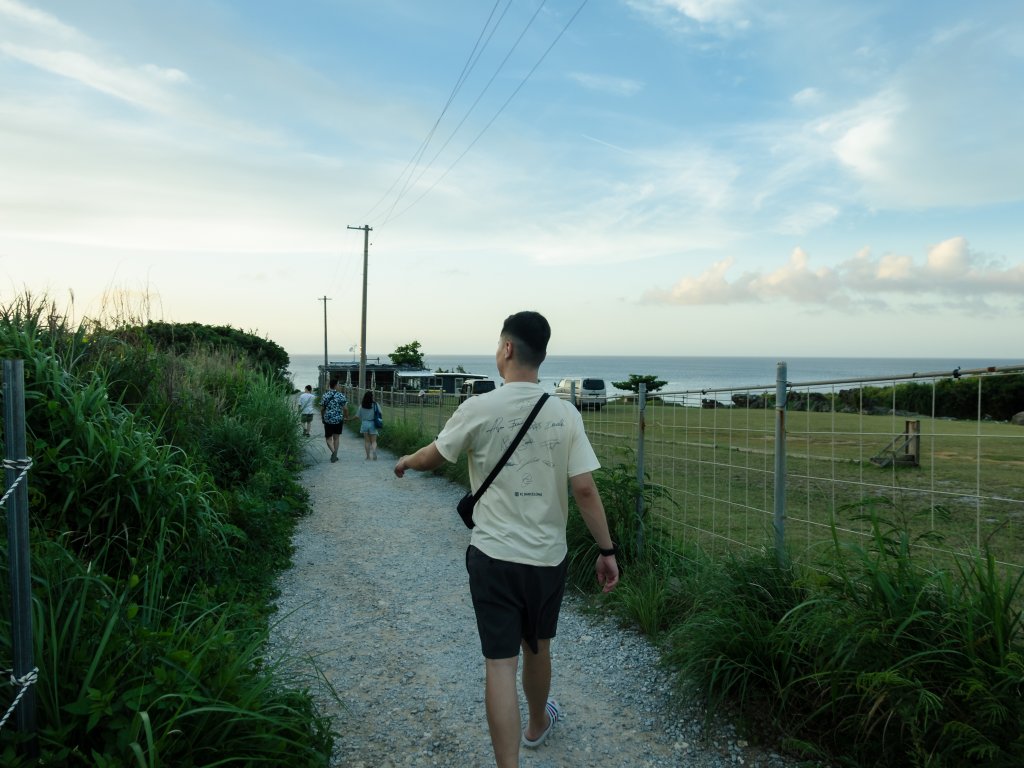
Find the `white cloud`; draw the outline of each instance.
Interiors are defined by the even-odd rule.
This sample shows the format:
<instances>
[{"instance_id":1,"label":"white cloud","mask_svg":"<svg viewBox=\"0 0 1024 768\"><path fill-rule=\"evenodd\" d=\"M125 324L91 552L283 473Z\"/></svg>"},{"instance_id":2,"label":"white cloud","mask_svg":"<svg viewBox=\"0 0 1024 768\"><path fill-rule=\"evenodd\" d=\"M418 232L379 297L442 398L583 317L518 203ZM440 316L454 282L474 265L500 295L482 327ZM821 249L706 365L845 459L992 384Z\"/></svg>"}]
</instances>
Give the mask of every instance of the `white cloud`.
<instances>
[{"instance_id":1,"label":"white cloud","mask_svg":"<svg viewBox=\"0 0 1024 768\"><path fill-rule=\"evenodd\" d=\"M927 269L938 277L958 277L963 275L969 270L970 256L967 245L967 241L960 236L943 242L930 248L926 260Z\"/></svg>"},{"instance_id":2,"label":"white cloud","mask_svg":"<svg viewBox=\"0 0 1024 768\"><path fill-rule=\"evenodd\" d=\"M734 19L737 14L739 3L735 0L654 0L655 4L674 10L696 21L703 23L711 23Z\"/></svg>"},{"instance_id":3,"label":"white cloud","mask_svg":"<svg viewBox=\"0 0 1024 768\"><path fill-rule=\"evenodd\" d=\"M743 276L732 282L728 281L727 274L735 262L735 258L729 257L716 263L696 277L684 277L668 291L650 291L644 296L646 300L686 305L708 305L758 302L762 299L749 291L749 281Z\"/></svg>"},{"instance_id":4,"label":"white cloud","mask_svg":"<svg viewBox=\"0 0 1024 768\"><path fill-rule=\"evenodd\" d=\"M25 47L7 43L0 43L0 52L43 70L71 79L96 90L140 107L159 112L171 111L174 100L173 94L164 87L164 83L178 84L187 81L187 76L178 70L147 66L140 69L113 66L77 51Z\"/></svg>"},{"instance_id":5,"label":"white cloud","mask_svg":"<svg viewBox=\"0 0 1024 768\"><path fill-rule=\"evenodd\" d=\"M809 259L805 251L799 247L794 249L787 264L774 271L764 275L755 277L750 282L750 294L767 299L786 299L799 303L816 303L833 294L836 282L834 273L826 268L811 270L809 266Z\"/></svg>"},{"instance_id":6,"label":"white cloud","mask_svg":"<svg viewBox=\"0 0 1024 768\"><path fill-rule=\"evenodd\" d=\"M1014 90L1008 73L1020 70L1023 55L1010 30L961 25L951 30L940 30L883 79L874 95L863 98L859 103L817 122L815 130L831 144L835 158L859 186L859 196L870 208L898 210L942 206L971 206L1024 200L1024 190L1019 181L1024 174L1024 101L1006 95Z\"/></svg>"},{"instance_id":7,"label":"white cloud","mask_svg":"<svg viewBox=\"0 0 1024 768\"><path fill-rule=\"evenodd\" d=\"M13 0L0 0L0 15L4 16L26 29L67 39L74 39L78 37L77 31L73 28L64 24L51 14L35 9Z\"/></svg>"},{"instance_id":8,"label":"white cloud","mask_svg":"<svg viewBox=\"0 0 1024 768\"><path fill-rule=\"evenodd\" d=\"M0 18L6 17L20 28L16 34L0 35L0 53L44 72L75 81L86 87L144 109L162 113L172 111L179 100L176 88L189 82L189 76L181 69L150 64L126 66L104 53L95 42L51 14L31 8L14 0L0 0Z\"/></svg>"},{"instance_id":9,"label":"white cloud","mask_svg":"<svg viewBox=\"0 0 1024 768\"><path fill-rule=\"evenodd\" d=\"M893 166L888 162L895 140L893 126L896 107L889 103L880 104L879 101L890 102L890 98L881 98L855 110L846 116L848 123L841 129L842 133L834 144L834 152L839 161L860 177L878 183L883 183L889 179L889 170Z\"/></svg>"},{"instance_id":10,"label":"white cloud","mask_svg":"<svg viewBox=\"0 0 1024 768\"><path fill-rule=\"evenodd\" d=\"M626 0L627 5L651 19L657 24L673 28L679 26L681 22L693 22L705 28L714 28L722 30L736 29L740 30L747 29L750 25L749 19L744 15L744 3L740 0Z\"/></svg>"},{"instance_id":11,"label":"white cloud","mask_svg":"<svg viewBox=\"0 0 1024 768\"><path fill-rule=\"evenodd\" d=\"M822 94L819 89L812 87L807 87L794 94L791 98L792 103L799 106L807 106L819 103L822 99Z\"/></svg>"},{"instance_id":12,"label":"white cloud","mask_svg":"<svg viewBox=\"0 0 1024 768\"><path fill-rule=\"evenodd\" d=\"M809 306L863 306L884 301L879 294L902 295L900 302L914 301L924 307L951 306L979 311L992 308L992 303L1010 301L1012 311L1020 311L1019 297L1024 289L1024 262L1009 267L997 260L989 260L971 251L965 237L954 237L930 247L923 262L917 265L909 256L890 254L875 259L868 249L863 249L852 258L832 268L811 269L809 256L800 248L794 249L787 264L767 272L744 272L730 281L728 273L737 261L733 257L717 262L696 277L684 276L670 290L648 290L644 298L650 301L685 305L753 303L780 301Z\"/></svg>"},{"instance_id":13,"label":"white cloud","mask_svg":"<svg viewBox=\"0 0 1024 768\"><path fill-rule=\"evenodd\" d=\"M172 83L188 83L190 80L189 76L181 70L174 68L165 68L150 64L146 64L142 68L143 71L157 79Z\"/></svg>"},{"instance_id":14,"label":"white cloud","mask_svg":"<svg viewBox=\"0 0 1024 768\"><path fill-rule=\"evenodd\" d=\"M603 75L573 72L568 76L586 89L623 96L630 96L642 90L645 85L641 82L633 79Z\"/></svg>"},{"instance_id":15,"label":"white cloud","mask_svg":"<svg viewBox=\"0 0 1024 768\"><path fill-rule=\"evenodd\" d=\"M913 269L913 261L909 256L890 254L886 254L879 260L875 269L875 276L880 281L906 282L912 277Z\"/></svg>"},{"instance_id":16,"label":"white cloud","mask_svg":"<svg viewBox=\"0 0 1024 768\"><path fill-rule=\"evenodd\" d=\"M802 235L812 230L826 225L835 219L839 214L839 209L836 205L824 203L810 203L805 205L797 204L796 208L783 219L779 227L779 233L794 235Z\"/></svg>"},{"instance_id":17,"label":"white cloud","mask_svg":"<svg viewBox=\"0 0 1024 768\"><path fill-rule=\"evenodd\" d=\"M553 189L558 195L548 206L543 199L534 201L537 229L524 239L527 253L545 264L620 263L731 245L738 235L733 228L723 223L725 213L736 205L734 187L741 171L730 159L701 148L679 148L668 150L624 153L616 151L613 163L573 180L572 189L548 179L523 178L521 190L526 196L532 188ZM632 232L623 247L623 232Z\"/></svg>"}]
</instances>

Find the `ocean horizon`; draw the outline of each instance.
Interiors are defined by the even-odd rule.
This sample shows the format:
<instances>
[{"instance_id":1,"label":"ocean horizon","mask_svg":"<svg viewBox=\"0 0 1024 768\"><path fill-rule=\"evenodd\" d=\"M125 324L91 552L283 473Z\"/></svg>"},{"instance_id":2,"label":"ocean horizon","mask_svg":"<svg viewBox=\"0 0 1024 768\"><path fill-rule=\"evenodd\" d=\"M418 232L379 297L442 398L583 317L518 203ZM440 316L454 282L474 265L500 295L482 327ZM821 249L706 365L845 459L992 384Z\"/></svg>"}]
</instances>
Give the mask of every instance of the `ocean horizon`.
<instances>
[{"instance_id":1,"label":"ocean horizon","mask_svg":"<svg viewBox=\"0 0 1024 768\"><path fill-rule=\"evenodd\" d=\"M781 360L769 357L730 356L631 356L549 355L540 369L540 384L552 390L562 378L596 377L605 379L610 392L615 391L611 382L628 380L630 374L653 375L667 382L662 392L774 387L777 362L787 363L787 381L796 384L827 381L850 381L868 378L900 377L914 374L951 373L958 368L963 371L1000 367L1024 365L1024 358L921 358L899 357L846 358L840 357L793 357ZM460 365L465 372L484 375L499 381L494 355L448 354L429 354L424 356L426 370L456 370ZM290 356L293 384L300 389L307 384L318 385L318 366L324 363L324 355L296 354ZM358 361L357 357L347 355L340 357L328 357L330 362L349 363ZM367 363L388 363L387 355L370 355Z\"/></svg>"}]
</instances>

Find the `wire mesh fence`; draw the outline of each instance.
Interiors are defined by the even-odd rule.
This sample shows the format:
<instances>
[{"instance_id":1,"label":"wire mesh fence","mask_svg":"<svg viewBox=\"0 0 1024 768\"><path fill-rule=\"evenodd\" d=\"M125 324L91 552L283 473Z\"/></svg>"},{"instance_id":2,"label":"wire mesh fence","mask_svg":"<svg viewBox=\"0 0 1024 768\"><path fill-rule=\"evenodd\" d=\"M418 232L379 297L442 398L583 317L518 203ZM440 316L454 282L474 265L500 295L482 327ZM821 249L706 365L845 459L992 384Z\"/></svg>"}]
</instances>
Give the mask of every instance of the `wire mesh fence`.
<instances>
[{"instance_id":1,"label":"wire mesh fence","mask_svg":"<svg viewBox=\"0 0 1024 768\"><path fill-rule=\"evenodd\" d=\"M1012 416L1024 411L1024 365L980 370L906 374L870 379L801 382L777 381L751 386L665 392L615 398L602 407L582 411L587 432L604 466L626 464L659 493L650 494L646 513L647 541L670 543L675 552L691 543L711 555L742 549L771 549L776 546L777 521L784 516L784 541L788 554L810 563L836 543L862 541L871 534L870 510L906 530L919 550L939 559L987 548L1005 568L1024 569L1024 424L1011 423ZM378 399L391 407L392 417L414 422L427 434L437 434L461 400L454 395L381 392Z\"/></svg>"},{"instance_id":2,"label":"wire mesh fence","mask_svg":"<svg viewBox=\"0 0 1024 768\"><path fill-rule=\"evenodd\" d=\"M871 533L868 508L909 532L918 549L938 557L988 548L1005 567L1024 568L1024 425L1011 423L1010 416L1024 410L1024 368L1014 367L981 371L918 374L852 381L784 382L784 408L779 408L776 385L697 391L658 392L645 403L643 423L643 476L666 493L656 495L647 519L669 542L694 543L710 554L733 548L773 548L774 524L781 503L785 518L785 543L790 553L809 561L836 541L863 539ZM628 460L640 427L638 398L627 398L584 416L589 434L604 462ZM785 471L780 478L777 461L783 450Z\"/></svg>"}]
</instances>

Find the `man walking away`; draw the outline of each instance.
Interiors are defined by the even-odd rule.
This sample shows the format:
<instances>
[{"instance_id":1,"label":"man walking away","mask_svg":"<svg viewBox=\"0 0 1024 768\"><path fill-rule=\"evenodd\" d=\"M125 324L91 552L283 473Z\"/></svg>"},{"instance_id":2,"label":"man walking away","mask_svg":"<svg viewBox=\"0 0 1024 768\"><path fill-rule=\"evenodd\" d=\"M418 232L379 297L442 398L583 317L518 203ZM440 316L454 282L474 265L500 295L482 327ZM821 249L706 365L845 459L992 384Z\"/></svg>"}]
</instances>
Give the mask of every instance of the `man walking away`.
<instances>
[{"instance_id":1,"label":"man walking away","mask_svg":"<svg viewBox=\"0 0 1024 768\"><path fill-rule=\"evenodd\" d=\"M338 379L331 379L330 388L321 399L321 415L324 428L326 442L331 453L330 462L338 462L338 453L344 420L348 417L347 398L338 388Z\"/></svg>"},{"instance_id":2,"label":"man walking away","mask_svg":"<svg viewBox=\"0 0 1024 768\"><path fill-rule=\"evenodd\" d=\"M566 579L568 486L600 551L594 568L605 593L615 588L620 575L603 505L591 473L600 466L584 431L582 416L569 401L549 397L516 450L476 504L473 517L475 525L465 559L486 671L485 709L498 768L519 768L519 747L537 748L545 741L560 717L559 705L549 697L551 681L550 641L555 635ZM467 452L471 487L476 490L492 470L543 393L538 381L551 331L547 320L537 312L523 311L506 318L499 337L495 361L505 386L463 402L432 443L398 460L393 471L400 479L408 469L428 471ZM523 686L530 717L521 731L516 678L520 651L523 657Z\"/></svg>"}]
</instances>

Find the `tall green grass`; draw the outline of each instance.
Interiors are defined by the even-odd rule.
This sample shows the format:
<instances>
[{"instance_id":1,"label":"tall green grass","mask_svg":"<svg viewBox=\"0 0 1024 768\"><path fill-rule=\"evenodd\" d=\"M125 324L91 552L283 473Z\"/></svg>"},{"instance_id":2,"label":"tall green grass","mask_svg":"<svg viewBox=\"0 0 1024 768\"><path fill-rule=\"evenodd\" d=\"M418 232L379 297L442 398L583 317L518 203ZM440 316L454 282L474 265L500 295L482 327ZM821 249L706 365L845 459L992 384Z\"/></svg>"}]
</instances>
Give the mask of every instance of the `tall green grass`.
<instances>
[{"instance_id":1,"label":"tall green grass","mask_svg":"<svg viewBox=\"0 0 1024 768\"><path fill-rule=\"evenodd\" d=\"M1024 681L1020 578L1008 579L986 553L961 559L953 571L932 570L916 562L916 542L895 512L874 501L864 509L874 533L871 543L860 547L837 540L825 573L794 567L780 567L771 552L734 557L712 564L701 558L661 559L614 595L621 612L664 643L665 657L679 672L681 680L705 694L712 708L739 712L754 730L781 736L791 750L851 766L1019 766L1024 760L1024 706L1020 694ZM683 583L692 599L678 600Z\"/></svg>"},{"instance_id":2,"label":"tall green grass","mask_svg":"<svg viewBox=\"0 0 1024 768\"><path fill-rule=\"evenodd\" d=\"M41 675L37 690L40 715L40 742L47 765L249 765L264 764L325 765L330 745L329 723L314 712L308 696L286 687L263 662L264 626L239 620L238 611L229 605L209 604L203 610L193 594L178 600L162 591L163 562L152 562L120 582L91 569L56 541L36 546L32 563L36 584L34 592L35 659ZM7 765L18 765L13 748L3 753Z\"/></svg>"},{"instance_id":3,"label":"tall green grass","mask_svg":"<svg viewBox=\"0 0 1024 768\"><path fill-rule=\"evenodd\" d=\"M243 354L231 349L160 350L128 325L107 330L95 322L73 324L48 303L25 297L0 310L0 356L25 359L28 450L34 461L29 484L37 684L39 739L44 764L112 766L326 765L331 745L331 724L313 708L310 697L263 658L274 576L289 563L293 523L306 509L307 496L296 480L299 438L290 405L274 377L247 365ZM0 764L20 766L19 734L9 724L0 734ZM11 618L7 605L0 605L0 658L10 658ZM0 562L6 562L7 541L1 539Z\"/></svg>"}]
</instances>

